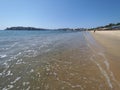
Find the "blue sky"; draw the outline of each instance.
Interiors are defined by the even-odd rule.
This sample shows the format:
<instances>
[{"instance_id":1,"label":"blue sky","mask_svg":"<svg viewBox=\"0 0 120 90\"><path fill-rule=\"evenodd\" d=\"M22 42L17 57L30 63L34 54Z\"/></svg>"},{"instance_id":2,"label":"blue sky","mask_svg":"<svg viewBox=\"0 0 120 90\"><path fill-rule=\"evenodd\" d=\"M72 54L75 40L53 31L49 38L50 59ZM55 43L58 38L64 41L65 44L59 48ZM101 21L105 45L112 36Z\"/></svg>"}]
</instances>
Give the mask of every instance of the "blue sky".
<instances>
[{"instance_id":1,"label":"blue sky","mask_svg":"<svg viewBox=\"0 0 120 90\"><path fill-rule=\"evenodd\" d=\"M59 28L68 27L72 28L85 27L89 28L90 27L94 27L104 25L110 23L115 23L120 22L120 0L0 0L0 29L3 29L7 27L16 26L31 26L45 28Z\"/></svg>"}]
</instances>

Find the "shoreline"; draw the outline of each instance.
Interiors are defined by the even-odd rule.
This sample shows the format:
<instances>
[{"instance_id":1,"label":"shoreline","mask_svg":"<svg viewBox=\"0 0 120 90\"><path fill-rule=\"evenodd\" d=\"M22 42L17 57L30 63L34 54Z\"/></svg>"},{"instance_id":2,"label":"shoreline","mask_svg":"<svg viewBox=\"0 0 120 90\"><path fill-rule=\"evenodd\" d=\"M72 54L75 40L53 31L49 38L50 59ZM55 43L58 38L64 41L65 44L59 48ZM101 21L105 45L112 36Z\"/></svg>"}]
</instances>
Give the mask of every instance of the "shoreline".
<instances>
[{"instance_id":1,"label":"shoreline","mask_svg":"<svg viewBox=\"0 0 120 90\"><path fill-rule=\"evenodd\" d=\"M1 77L1 82L5 82L7 83L3 83L0 89L6 89L8 86L10 82L13 87L11 88L14 89L27 89L28 86L31 90L37 89L46 90L44 89L55 90L84 90L82 89L89 90L100 90L98 89L107 90L118 90L120 87L119 88L120 75L119 71L120 65L119 60L116 56L108 55L104 46L104 49L101 44L92 36L90 32L86 31L87 32L67 33L62 33L58 36L57 34L55 41L47 44L49 45L45 48L39 50L43 50L46 51L40 54L35 53L35 55L36 56L32 56L34 53L32 55L31 51L29 54L30 48L27 49L28 53L25 53L26 56L30 56L31 57L25 57L23 56L25 51L24 50L20 53L16 54L18 55L10 61L5 62L4 66L5 65L7 65L7 67L2 67L2 69L0 70L2 78ZM38 37L35 37L32 41L32 42L27 45L29 45L34 42L37 46L40 46ZM35 52L35 51L37 47L33 46L32 50ZM98 36L99 36L96 32L92 34ZM45 42L49 41L49 39L47 40L42 40ZM41 45L46 45L47 43L43 44ZM19 84L20 88L17 88ZM34 41L37 41L36 44ZM49 37L51 40L53 37L52 38ZM48 32L47 35L49 35ZM24 43L23 46L25 46ZM62 39L61 37L62 34ZM101 39L100 37L98 38Z\"/></svg>"},{"instance_id":2,"label":"shoreline","mask_svg":"<svg viewBox=\"0 0 120 90\"><path fill-rule=\"evenodd\" d=\"M115 76L112 78L115 82L117 86L117 83L120 88L119 84L120 82L120 74L119 70L120 66L120 31L96 31L95 33L92 31L90 32L94 38L97 42L98 43L102 46L103 46L103 47L105 50L105 54L109 63L109 67L112 74L113 75Z\"/></svg>"}]
</instances>

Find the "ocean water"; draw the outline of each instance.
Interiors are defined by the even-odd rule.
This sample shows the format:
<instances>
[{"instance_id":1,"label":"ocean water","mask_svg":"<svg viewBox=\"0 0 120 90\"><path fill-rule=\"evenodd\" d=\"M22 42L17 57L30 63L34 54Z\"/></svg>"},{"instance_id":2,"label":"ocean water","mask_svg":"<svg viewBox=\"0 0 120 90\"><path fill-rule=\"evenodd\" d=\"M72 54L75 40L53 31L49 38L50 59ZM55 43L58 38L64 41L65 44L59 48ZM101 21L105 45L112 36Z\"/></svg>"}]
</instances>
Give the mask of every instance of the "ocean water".
<instances>
[{"instance_id":1,"label":"ocean water","mask_svg":"<svg viewBox=\"0 0 120 90\"><path fill-rule=\"evenodd\" d=\"M99 45L94 39L90 33L86 31L82 32L60 31L51 31L47 30L49 31L0 31L0 90L113 90L114 87L117 87L118 84L115 79L113 74L110 70L109 66L109 62L106 57L104 52L104 48Z\"/></svg>"},{"instance_id":2,"label":"ocean water","mask_svg":"<svg viewBox=\"0 0 120 90\"><path fill-rule=\"evenodd\" d=\"M4 58L9 58L13 57L17 55L25 57L33 57L38 55L44 52L46 52L52 49L53 47L54 49L55 44L57 44L66 39L68 39L65 37L70 37L69 35L67 36L66 35L71 33L72 32L56 31L0 31L0 59L4 59L0 62L2 65L6 59Z\"/></svg>"}]
</instances>

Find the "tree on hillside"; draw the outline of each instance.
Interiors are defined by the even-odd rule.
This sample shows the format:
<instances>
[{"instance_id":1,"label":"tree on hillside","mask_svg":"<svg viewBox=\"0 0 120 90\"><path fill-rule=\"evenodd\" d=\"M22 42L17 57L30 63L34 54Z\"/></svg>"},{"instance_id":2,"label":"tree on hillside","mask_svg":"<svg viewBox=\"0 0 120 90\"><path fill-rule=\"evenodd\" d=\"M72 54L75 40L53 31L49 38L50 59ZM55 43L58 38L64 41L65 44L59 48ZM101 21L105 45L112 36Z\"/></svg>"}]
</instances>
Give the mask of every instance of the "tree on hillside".
<instances>
[{"instance_id":1,"label":"tree on hillside","mask_svg":"<svg viewBox=\"0 0 120 90\"><path fill-rule=\"evenodd\" d=\"M120 23L115 24L118 25L120 25Z\"/></svg>"},{"instance_id":2,"label":"tree on hillside","mask_svg":"<svg viewBox=\"0 0 120 90\"><path fill-rule=\"evenodd\" d=\"M111 27L115 25L116 24L111 23L105 26L106 27Z\"/></svg>"}]
</instances>

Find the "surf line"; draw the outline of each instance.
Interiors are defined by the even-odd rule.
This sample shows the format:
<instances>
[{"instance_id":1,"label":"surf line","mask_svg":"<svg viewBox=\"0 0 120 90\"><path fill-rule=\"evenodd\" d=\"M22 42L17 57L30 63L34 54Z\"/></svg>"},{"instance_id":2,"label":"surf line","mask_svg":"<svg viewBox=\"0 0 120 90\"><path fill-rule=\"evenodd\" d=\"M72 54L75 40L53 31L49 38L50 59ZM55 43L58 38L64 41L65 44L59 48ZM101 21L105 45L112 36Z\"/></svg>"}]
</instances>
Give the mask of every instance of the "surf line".
<instances>
[{"instance_id":1,"label":"surf line","mask_svg":"<svg viewBox=\"0 0 120 90\"><path fill-rule=\"evenodd\" d=\"M87 45L95 55L92 55L90 59L95 63L103 75L105 77L109 87L110 87L112 90L113 86L110 79L109 75L107 73L97 61L92 58L95 57L96 59L95 54L96 56L96 51L90 46L91 44L90 40L87 38L90 36L86 35L88 36L85 35L90 32L87 31L86 34L84 32L84 36L86 40L88 43ZM104 59L104 58L103 57L103 59ZM106 64L105 65L106 67Z\"/></svg>"}]
</instances>

